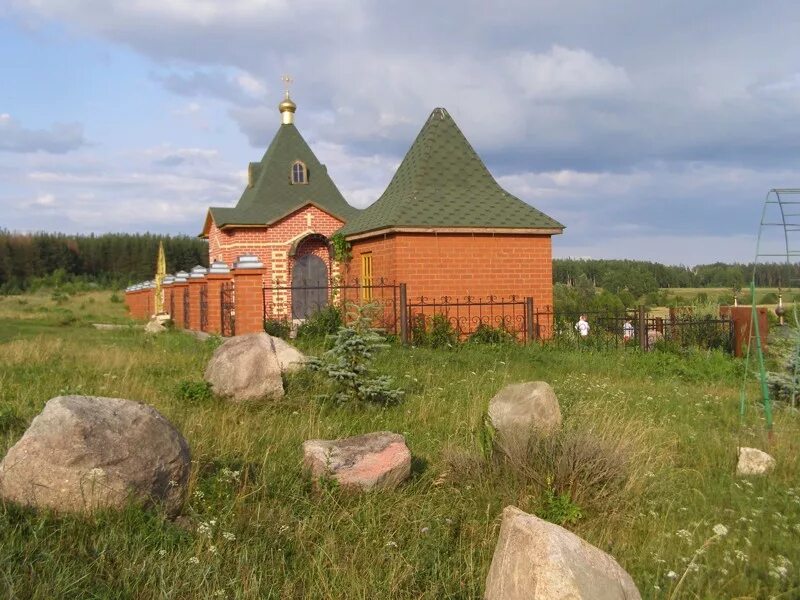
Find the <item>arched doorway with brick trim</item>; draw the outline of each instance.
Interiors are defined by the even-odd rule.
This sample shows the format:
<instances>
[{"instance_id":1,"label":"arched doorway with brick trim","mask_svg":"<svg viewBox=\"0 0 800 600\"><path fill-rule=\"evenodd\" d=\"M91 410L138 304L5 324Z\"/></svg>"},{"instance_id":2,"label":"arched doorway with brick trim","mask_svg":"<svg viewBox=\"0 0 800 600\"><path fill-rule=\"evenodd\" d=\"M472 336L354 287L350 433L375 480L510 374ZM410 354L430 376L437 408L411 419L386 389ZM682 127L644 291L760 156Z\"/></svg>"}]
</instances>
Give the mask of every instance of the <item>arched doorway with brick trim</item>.
<instances>
[{"instance_id":1,"label":"arched doorway with brick trim","mask_svg":"<svg viewBox=\"0 0 800 600\"><path fill-rule=\"evenodd\" d=\"M292 259L291 284L292 292L292 319L305 319L328 305L329 297L330 252L327 238L319 234L311 234L293 245L289 254Z\"/></svg>"}]
</instances>

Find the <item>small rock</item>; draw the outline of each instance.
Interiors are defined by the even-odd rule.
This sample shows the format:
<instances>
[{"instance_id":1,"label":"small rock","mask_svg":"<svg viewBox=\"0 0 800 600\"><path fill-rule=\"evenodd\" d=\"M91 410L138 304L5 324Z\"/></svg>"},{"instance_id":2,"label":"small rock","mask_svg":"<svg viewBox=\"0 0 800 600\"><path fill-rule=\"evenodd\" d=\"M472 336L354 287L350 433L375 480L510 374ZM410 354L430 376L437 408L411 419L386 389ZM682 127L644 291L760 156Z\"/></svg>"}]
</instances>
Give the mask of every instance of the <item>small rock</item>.
<instances>
[{"instance_id":1,"label":"small rock","mask_svg":"<svg viewBox=\"0 0 800 600\"><path fill-rule=\"evenodd\" d=\"M540 381L508 385L490 400L488 412L489 421L495 431L495 442L501 450L510 456L516 456L526 452L530 439L537 432L547 434L557 430L562 422L560 407L554 391L548 383Z\"/></svg>"},{"instance_id":2,"label":"small rock","mask_svg":"<svg viewBox=\"0 0 800 600\"><path fill-rule=\"evenodd\" d=\"M635 600L641 600L641 596L632 578L611 556L563 528L526 513L513 506L504 508L499 537L486 582L485 600Z\"/></svg>"},{"instance_id":3,"label":"small rock","mask_svg":"<svg viewBox=\"0 0 800 600\"><path fill-rule=\"evenodd\" d=\"M271 337L265 333L256 333L229 338L221 346L216 349L205 370L204 378L211 386L214 393L219 396L237 402L283 397L284 393L281 370Z\"/></svg>"},{"instance_id":4,"label":"small rock","mask_svg":"<svg viewBox=\"0 0 800 600\"><path fill-rule=\"evenodd\" d=\"M95 329L108 331L109 330L127 329L130 326L121 324L97 323L92 324Z\"/></svg>"},{"instance_id":5,"label":"small rock","mask_svg":"<svg viewBox=\"0 0 800 600\"><path fill-rule=\"evenodd\" d=\"M14 502L61 511L82 512L104 507L121 508L131 501L148 505L161 503L169 514L177 514L184 499L190 468L189 446L182 435L159 413L152 407L125 399L77 396L51 398L21 438L8 452L0 465L0 496Z\"/></svg>"},{"instance_id":6,"label":"small rock","mask_svg":"<svg viewBox=\"0 0 800 600\"><path fill-rule=\"evenodd\" d=\"M776 461L772 456L756 448L740 447L737 468L737 474L741 476L758 475L766 474L774 468Z\"/></svg>"},{"instance_id":7,"label":"small rock","mask_svg":"<svg viewBox=\"0 0 800 600\"><path fill-rule=\"evenodd\" d=\"M146 333L155 334L163 332L167 330L167 329L163 322L157 318L153 318L146 324L144 329Z\"/></svg>"},{"instance_id":8,"label":"small rock","mask_svg":"<svg viewBox=\"0 0 800 600\"><path fill-rule=\"evenodd\" d=\"M411 454L402 435L384 431L336 440L310 440L303 443L304 463L314 480L324 477L334 479L343 487L366 490L374 488L387 488L394 487L408 478L411 470Z\"/></svg>"}]
</instances>

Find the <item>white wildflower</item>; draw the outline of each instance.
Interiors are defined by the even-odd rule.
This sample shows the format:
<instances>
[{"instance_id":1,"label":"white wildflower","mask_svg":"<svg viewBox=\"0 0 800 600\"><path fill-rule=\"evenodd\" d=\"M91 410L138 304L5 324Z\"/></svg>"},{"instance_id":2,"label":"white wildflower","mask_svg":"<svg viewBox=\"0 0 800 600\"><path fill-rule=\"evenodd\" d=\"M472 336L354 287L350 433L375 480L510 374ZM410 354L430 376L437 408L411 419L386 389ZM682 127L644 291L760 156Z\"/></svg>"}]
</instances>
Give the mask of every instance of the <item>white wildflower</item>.
<instances>
[{"instance_id":1,"label":"white wildflower","mask_svg":"<svg viewBox=\"0 0 800 600\"><path fill-rule=\"evenodd\" d=\"M199 564L199 562L200 562L198 557L194 556L195 557L192 557L187 561L191 564Z\"/></svg>"},{"instance_id":2,"label":"white wildflower","mask_svg":"<svg viewBox=\"0 0 800 600\"><path fill-rule=\"evenodd\" d=\"M671 570L665 576L669 579L676 579L678 576L676 572Z\"/></svg>"},{"instance_id":3,"label":"white wildflower","mask_svg":"<svg viewBox=\"0 0 800 600\"><path fill-rule=\"evenodd\" d=\"M722 537L726 536L728 533L728 528L722 524L717 524L713 527L713 531L715 535Z\"/></svg>"},{"instance_id":4,"label":"white wildflower","mask_svg":"<svg viewBox=\"0 0 800 600\"><path fill-rule=\"evenodd\" d=\"M235 541L236 539L236 535L231 532L227 532L227 531L222 533L222 536L225 540L230 541Z\"/></svg>"}]
</instances>

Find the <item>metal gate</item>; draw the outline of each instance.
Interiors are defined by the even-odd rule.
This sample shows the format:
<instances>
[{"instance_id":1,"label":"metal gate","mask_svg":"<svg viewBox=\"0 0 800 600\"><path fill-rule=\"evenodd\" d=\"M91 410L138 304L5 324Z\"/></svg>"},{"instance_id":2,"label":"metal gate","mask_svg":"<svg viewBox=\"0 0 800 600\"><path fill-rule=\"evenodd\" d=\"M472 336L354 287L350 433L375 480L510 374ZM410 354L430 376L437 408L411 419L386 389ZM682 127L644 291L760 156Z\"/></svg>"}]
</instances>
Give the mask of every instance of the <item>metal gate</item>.
<instances>
[{"instance_id":1,"label":"metal gate","mask_svg":"<svg viewBox=\"0 0 800 600\"><path fill-rule=\"evenodd\" d=\"M234 284L231 282L222 284L220 291L221 332L221 335L227 337L235 335L234 291Z\"/></svg>"},{"instance_id":2,"label":"metal gate","mask_svg":"<svg viewBox=\"0 0 800 600\"><path fill-rule=\"evenodd\" d=\"M200 322L200 331L206 331L208 327L208 293L207 284L203 284L200 288L199 296Z\"/></svg>"},{"instance_id":3,"label":"metal gate","mask_svg":"<svg viewBox=\"0 0 800 600\"><path fill-rule=\"evenodd\" d=\"M328 305L328 274L327 267L322 259L314 255L309 254L301 257L295 261L292 271L292 319L305 319Z\"/></svg>"},{"instance_id":4,"label":"metal gate","mask_svg":"<svg viewBox=\"0 0 800 600\"><path fill-rule=\"evenodd\" d=\"M188 288L185 288L183 294L183 326L186 330L190 328L190 303L189 292Z\"/></svg>"}]
</instances>

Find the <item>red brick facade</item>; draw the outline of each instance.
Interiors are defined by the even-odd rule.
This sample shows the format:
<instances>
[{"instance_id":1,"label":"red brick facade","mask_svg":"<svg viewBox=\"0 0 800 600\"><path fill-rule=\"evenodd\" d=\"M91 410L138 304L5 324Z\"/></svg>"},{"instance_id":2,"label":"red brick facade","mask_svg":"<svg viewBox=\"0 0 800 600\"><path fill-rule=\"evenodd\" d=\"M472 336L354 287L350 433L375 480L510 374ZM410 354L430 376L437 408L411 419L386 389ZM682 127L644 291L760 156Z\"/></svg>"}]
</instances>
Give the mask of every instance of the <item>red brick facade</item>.
<instances>
[{"instance_id":1,"label":"red brick facade","mask_svg":"<svg viewBox=\"0 0 800 600\"><path fill-rule=\"evenodd\" d=\"M512 234L490 233L482 234L438 233L392 233L381 236L351 242L353 259L347 270L348 277L361 277L362 253L372 253L373 280L381 276L393 281L406 283L409 297L428 296L472 297L503 296L533 297L536 306L552 305L552 261L551 236L543 234Z\"/></svg>"}]
</instances>

